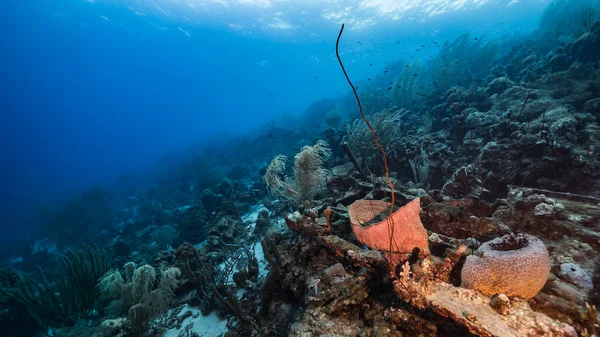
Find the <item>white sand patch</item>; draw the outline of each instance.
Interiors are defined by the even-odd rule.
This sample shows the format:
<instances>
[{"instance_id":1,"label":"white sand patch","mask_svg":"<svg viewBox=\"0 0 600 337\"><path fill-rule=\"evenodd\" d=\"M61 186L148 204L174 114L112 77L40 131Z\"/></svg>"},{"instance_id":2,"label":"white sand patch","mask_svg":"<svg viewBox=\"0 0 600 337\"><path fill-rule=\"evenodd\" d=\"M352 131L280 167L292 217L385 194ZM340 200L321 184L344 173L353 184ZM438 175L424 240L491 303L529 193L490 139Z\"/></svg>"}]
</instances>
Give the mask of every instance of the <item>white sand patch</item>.
<instances>
[{"instance_id":1,"label":"white sand patch","mask_svg":"<svg viewBox=\"0 0 600 337\"><path fill-rule=\"evenodd\" d=\"M246 225L249 233L253 233L255 228L257 219L259 214L263 209L269 211L261 204L257 204L250 207L250 211L242 216L241 218L242 222Z\"/></svg>"},{"instance_id":2,"label":"white sand patch","mask_svg":"<svg viewBox=\"0 0 600 337\"><path fill-rule=\"evenodd\" d=\"M180 329L169 329L164 335L164 337L174 337L187 336L185 330L188 325L192 324L192 331L203 337L216 337L223 336L228 330L226 326L227 325L227 321L219 319L215 312L211 312L211 314L207 316L202 315L199 309L185 305L177 317L180 317L188 311L192 311L192 315L188 317L183 321Z\"/></svg>"},{"instance_id":3,"label":"white sand patch","mask_svg":"<svg viewBox=\"0 0 600 337\"><path fill-rule=\"evenodd\" d=\"M245 293L247 292L246 289L238 289L236 292L236 297L239 299L237 300L241 300Z\"/></svg>"},{"instance_id":4,"label":"white sand patch","mask_svg":"<svg viewBox=\"0 0 600 337\"><path fill-rule=\"evenodd\" d=\"M203 240L203 241L193 246L197 249L199 249L203 247L207 242L207 240Z\"/></svg>"},{"instance_id":5,"label":"white sand patch","mask_svg":"<svg viewBox=\"0 0 600 337\"><path fill-rule=\"evenodd\" d=\"M258 262L259 269L259 273L258 278L260 280L266 276L268 272L269 271L265 268L269 265L265 258L262 246L261 244L258 244L254 245L254 254Z\"/></svg>"},{"instance_id":6,"label":"white sand patch","mask_svg":"<svg viewBox=\"0 0 600 337\"><path fill-rule=\"evenodd\" d=\"M289 227L288 229L286 222L285 224L285 219L282 217L278 219L276 224L274 227L274 229L281 231L289 231Z\"/></svg>"}]
</instances>

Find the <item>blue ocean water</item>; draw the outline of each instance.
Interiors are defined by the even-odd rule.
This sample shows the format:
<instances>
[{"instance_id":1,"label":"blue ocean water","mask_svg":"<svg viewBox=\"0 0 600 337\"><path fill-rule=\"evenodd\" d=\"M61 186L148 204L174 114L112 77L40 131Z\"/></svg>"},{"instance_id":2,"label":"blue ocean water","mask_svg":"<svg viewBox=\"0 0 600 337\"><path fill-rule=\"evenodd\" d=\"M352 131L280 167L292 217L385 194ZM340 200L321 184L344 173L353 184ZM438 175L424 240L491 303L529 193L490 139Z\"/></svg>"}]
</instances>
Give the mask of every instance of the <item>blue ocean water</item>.
<instances>
[{"instance_id":1,"label":"blue ocean water","mask_svg":"<svg viewBox=\"0 0 600 337\"><path fill-rule=\"evenodd\" d=\"M341 50L348 55L347 67L354 78L367 77L382 70L386 64L408 58L419 45L445 41L466 32L487 36L522 34L534 29L548 1L268 1L115 1L89 0L39 1L2 1L1 61L0 66L2 99L1 106L2 202L2 236L27 235L34 221L32 214L39 205L66 198L94 185L111 183L123 172L147 172L165 152L183 150L192 145L216 139L223 142L230 136L250 133L286 114L299 114L315 100L339 96L348 90L334 57L334 40L342 22L348 26ZM421 54L435 55L436 50L422 48Z\"/></svg>"}]
</instances>

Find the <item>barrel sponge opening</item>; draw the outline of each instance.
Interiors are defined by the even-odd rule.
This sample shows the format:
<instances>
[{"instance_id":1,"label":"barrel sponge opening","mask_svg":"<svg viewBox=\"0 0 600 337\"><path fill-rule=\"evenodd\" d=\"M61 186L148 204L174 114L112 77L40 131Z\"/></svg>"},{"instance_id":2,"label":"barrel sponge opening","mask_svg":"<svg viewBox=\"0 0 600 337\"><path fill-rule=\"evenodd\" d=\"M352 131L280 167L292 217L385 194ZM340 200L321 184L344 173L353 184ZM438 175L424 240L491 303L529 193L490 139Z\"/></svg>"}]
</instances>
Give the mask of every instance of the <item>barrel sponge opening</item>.
<instances>
[{"instance_id":1,"label":"barrel sponge opening","mask_svg":"<svg viewBox=\"0 0 600 337\"><path fill-rule=\"evenodd\" d=\"M534 297L544 286L550 271L550 262L548 252L543 242L534 236L520 234L518 235L506 235L482 244L475 254L467 257L461 273L461 287L477 290L489 296L497 294L504 294L510 296L515 296L527 299Z\"/></svg>"}]
</instances>

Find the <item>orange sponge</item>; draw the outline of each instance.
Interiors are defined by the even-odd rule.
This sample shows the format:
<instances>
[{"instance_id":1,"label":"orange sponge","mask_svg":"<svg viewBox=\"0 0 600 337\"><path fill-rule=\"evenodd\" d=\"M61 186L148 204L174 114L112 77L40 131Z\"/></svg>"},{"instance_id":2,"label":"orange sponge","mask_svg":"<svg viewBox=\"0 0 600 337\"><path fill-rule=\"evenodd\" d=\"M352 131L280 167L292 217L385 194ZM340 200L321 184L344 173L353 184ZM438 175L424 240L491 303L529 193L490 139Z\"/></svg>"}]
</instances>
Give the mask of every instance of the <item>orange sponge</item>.
<instances>
[{"instance_id":1,"label":"orange sponge","mask_svg":"<svg viewBox=\"0 0 600 337\"><path fill-rule=\"evenodd\" d=\"M353 231L359 241L373 249L388 251L396 253L411 253L414 248L418 248L423 253L429 254L428 239L428 235L420 219L420 198L415 198L406 205L400 208L391 215L392 224L391 229L388 217L366 227L363 225L370 222L384 211L386 215L391 204L385 201L373 200L359 200L355 202L350 206L348 211ZM394 242L389 242L392 236Z\"/></svg>"},{"instance_id":2,"label":"orange sponge","mask_svg":"<svg viewBox=\"0 0 600 337\"><path fill-rule=\"evenodd\" d=\"M534 297L544 286L550 271L549 254L543 242L534 236L521 234L517 235L506 235L487 242L481 245L475 254L467 257L461 273L462 287L477 290L488 296L492 296L496 294L504 294L508 296L515 296L527 299Z\"/></svg>"}]
</instances>

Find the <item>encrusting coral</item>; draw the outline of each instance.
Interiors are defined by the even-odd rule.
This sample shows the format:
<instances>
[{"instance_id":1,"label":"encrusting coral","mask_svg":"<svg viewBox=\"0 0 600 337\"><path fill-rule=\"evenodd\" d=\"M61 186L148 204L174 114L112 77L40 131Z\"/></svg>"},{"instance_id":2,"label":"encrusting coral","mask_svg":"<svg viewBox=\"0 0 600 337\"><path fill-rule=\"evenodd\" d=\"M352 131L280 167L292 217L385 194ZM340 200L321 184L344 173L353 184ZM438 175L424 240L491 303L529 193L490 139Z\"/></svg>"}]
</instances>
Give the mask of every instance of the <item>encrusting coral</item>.
<instances>
[{"instance_id":1,"label":"encrusting coral","mask_svg":"<svg viewBox=\"0 0 600 337\"><path fill-rule=\"evenodd\" d=\"M467 257L461 275L462 287L477 290L489 296L497 294L504 294L508 296L515 296L527 299L534 297L543 287L550 272L550 262L548 252L543 242L534 236L523 234L518 235L508 235L492 240L481 245L475 254Z\"/></svg>"}]
</instances>

